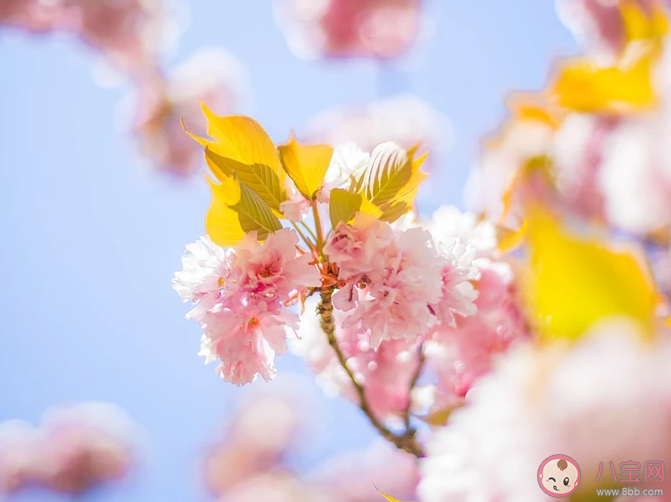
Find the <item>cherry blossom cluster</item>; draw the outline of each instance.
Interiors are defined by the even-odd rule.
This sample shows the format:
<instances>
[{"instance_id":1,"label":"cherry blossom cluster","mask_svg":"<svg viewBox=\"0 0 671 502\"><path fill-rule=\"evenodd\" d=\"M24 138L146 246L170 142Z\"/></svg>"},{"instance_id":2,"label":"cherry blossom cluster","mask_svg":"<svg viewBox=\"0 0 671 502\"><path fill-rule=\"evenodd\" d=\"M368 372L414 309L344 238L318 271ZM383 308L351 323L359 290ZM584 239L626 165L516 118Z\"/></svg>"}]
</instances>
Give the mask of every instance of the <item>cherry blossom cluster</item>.
<instances>
[{"instance_id":1,"label":"cherry blossom cluster","mask_svg":"<svg viewBox=\"0 0 671 502\"><path fill-rule=\"evenodd\" d=\"M351 57L388 58L398 56L406 50L418 36L420 22L420 0L276 0L276 14L280 25L284 29L289 46L297 56L308 59L325 57L332 58Z\"/></svg>"},{"instance_id":2,"label":"cherry blossom cluster","mask_svg":"<svg viewBox=\"0 0 671 502\"><path fill-rule=\"evenodd\" d=\"M125 414L115 407L105 403L85 403L52 410L46 413L40 427L36 428L19 421L11 421L0 424L0 494L11 494L33 487L77 495L114 481L125 478L136 461L137 432Z\"/></svg>"},{"instance_id":3,"label":"cherry blossom cluster","mask_svg":"<svg viewBox=\"0 0 671 502\"><path fill-rule=\"evenodd\" d=\"M204 331L201 350L207 361L222 360L216 372L225 380L238 385L249 383L259 374L267 381L275 376L274 355L286 353L286 332L298 329L298 315L282 305L291 302L292 292L319 286L321 276L308 255L300 255L295 248L299 240L295 230L283 229L269 236L263 245L258 242L255 233L247 234L234 250L227 252L215 245L206 236L188 246L183 262L183 270L175 275L174 286L182 298L196 303L196 307L187 315L200 323Z\"/></svg>"},{"instance_id":4,"label":"cherry blossom cluster","mask_svg":"<svg viewBox=\"0 0 671 502\"><path fill-rule=\"evenodd\" d=\"M238 142L237 128L250 127L250 134L258 134L258 126L242 126L240 118L217 117L205 109L215 143L200 138L213 173L230 191L221 193L214 183L212 205L207 219L209 235L188 246L172 285L184 300L196 303L188 317L196 319L203 329L202 352L208 361L220 360L217 373L225 380L242 386L260 376L267 381L275 377L274 356L285 353L288 338L293 352L303 357L329 395L346 397L362 408L377 428L408 452L419 452L410 423L416 418L431 421L464 402L464 398L477 379L491 370L494 358L529 335L519 302L513 261L499 252L495 226L454 208L441 208L430 221L421 219L407 204L415 183L424 178L412 149L405 149L392 142L381 143L369 153L349 143L335 148L301 145L294 140L277 148L286 173L284 200L276 206L291 227L266 232L260 244L258 231L244 231L241 215L248 212L261 222L261 214L254 208L241 209L242 199L229 194L253 186L259 203L270 199L273 186L261 189L257 181L247 186L235 178L217 150L220 141ZM250 162L271 166L276 162L273 151L262 161L259 145L250 152ZM395 436L387 424L403 425L406 436ZM236 160L241 178L248 179L250 169ZM287 307L301 300L301 316ZM322 172L318 182L312 182L309 173ZM403 200L393 201L393 190L402 194ZM243 143L235 155L245 155ZM221 202L234 212L222 212ZM240 224L240 234L230 230ZM267 218L274 217L269 204ZM222 247L213 240L230 243ZM256 145L267 144L261 137Z\"/></svg>"}]
</instances>

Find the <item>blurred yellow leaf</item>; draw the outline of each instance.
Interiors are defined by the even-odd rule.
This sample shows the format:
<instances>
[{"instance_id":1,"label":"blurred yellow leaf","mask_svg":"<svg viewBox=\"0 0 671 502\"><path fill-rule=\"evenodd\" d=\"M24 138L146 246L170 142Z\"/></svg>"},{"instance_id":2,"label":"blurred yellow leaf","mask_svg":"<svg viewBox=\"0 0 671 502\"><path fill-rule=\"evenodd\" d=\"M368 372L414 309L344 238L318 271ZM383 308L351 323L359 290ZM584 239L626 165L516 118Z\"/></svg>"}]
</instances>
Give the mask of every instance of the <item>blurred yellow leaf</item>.
<instances>
[{"instance_id":1,"label":"blurred yellow leaf","mask_svg":"<svg viewBox=\"0 0 671 502\"><path fill-rule=\"evenodd\" d=\"M625 28L626 38L627 41L661 41L669 30L669 20L663 7L657 3L653 2L648 11L642 7L638 1L632 0L621 0L618 4Z\"/></svg>"},{"instance_id":2,"label":"blurred yellow leaf","mask_svg":"<svg viewBox=\"0 0 671 502\"><path fill-rule=\"evenodd\" d=\"M518 229L513 230L500 225L496 226L497 243L497 249L502 252L507 252L523 244L527 229L527 222L525 219L521 224Z\"/></svg>"},{"instance_id":3,"label":"blurred yellow leaf","mask_svg":"<svg viewBox=\"0 0 671 502\"><path fill-rule=\"evenodd\" d=\"M333 148L328 145L313 145L309 146L303 145L298 142L293 137L284 145L277 146L283 168L294 182L298 190L303 196L309 200L314 200L315 193L321 186L324 180L325 175L330 164L333 153Z\"/></svg>"},{"instance_id":4,"label":"blurred yellow leaf","mask_svg":"<svg viewBox=\"0 0 671 502\"><path fill-rule=\"evenodd\" d=\"M593 113L615 112L619 113L645 110L653 107L657 100L651 76L655 53L648 51L631 62L622 61L618 66L605 67L599 66L591 59L579 59L568 61L561 66L557 77L552 86L551 92L556 98L560 106L580 112Z\"/></svg>"},{"instance_id":5,"label":"blurred yellow leaf","mask_svg":"<svg viewBox=\"0 0 671 502\"><path fill-rule=\"evenodd\" d=\"M423 416L417 416L417 418L431 426L439 426L441 427L446 425L450 416L456 409L460 408L461 404L457 404L439 409L428 414Z\"/></svg>"},{"instance_id":6,"label":"blurred yellow leaf","mask_svg":"<svg viewBox=\"0 0 671 502\"><path fill-rule=\"evenodd\" d=\"M556 217L543 208L536 206L529 209L528 221L529 266L524 282L523 295L542 337L575 339L580 336L597 321L608 316L621 315L640 321L643 328L649 328L653 322L657 297L655 287L646 264L635 248L621 246L618 250L614 245L599 239L582 237L564 228Z\"/></svg>"},{"instance_id":7,"label":"blurred yellow leaf","mask_svg":"<svg viewBox=\"0 0 671 502\"><path fill-rule=\"evenodd\" d=\"M258 240L265 240L269 232L281 229L281 224L268 205L261 197L234 176L224 177L222 183L217 183L208 178L212 194L212 200L206 216L205 228L207 233L215 244L225 247L235 246L247 232L256 231Z\"/></svg>"}]
</instances>

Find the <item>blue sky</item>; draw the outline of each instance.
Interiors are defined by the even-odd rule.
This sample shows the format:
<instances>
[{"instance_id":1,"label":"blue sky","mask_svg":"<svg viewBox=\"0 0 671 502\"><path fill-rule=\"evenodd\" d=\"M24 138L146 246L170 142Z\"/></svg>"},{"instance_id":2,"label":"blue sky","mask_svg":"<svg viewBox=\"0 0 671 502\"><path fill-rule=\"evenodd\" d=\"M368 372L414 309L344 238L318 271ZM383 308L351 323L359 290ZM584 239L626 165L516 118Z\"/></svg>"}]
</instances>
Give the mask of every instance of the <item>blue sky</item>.
<instances>
[{"instance_id":1,"label":"blue sky","mask_svg":"<svg viewBox=\"0 0 671 502\"><path fill-rule=\"evenodd\" d=\"M124 491L109 490L97 496L100 501L208 501L198 482L195 463L202 448L249 388L238 389L220 381L198 355L199 326L183 319L187 308L169 287L185 245L201 236L209 195L200 176L185 184L139 168L133 142L115 124L116 107L126 90L99 88L91 77L92 54L74 41L56 37L6 36L0 27L0 420L18 418L37 423L44 408L68 401L103 400L119 404L145 430L150 448L143 470ZM434 0L425 2L433 34L416 49L413 64L389 64L383 69L369 62L304 62L293 57L274 23L269 1L192 0L190 24L171 63L179 63L200 47L223 46L246 64L255 100L248 110L277 141L284 141L292 128L300 134L312 116L330 105L361 103L400 92L412 92L422 97L450 119L455 133L452 148L439 161L439 169L420 205L429 211L442 202L461 205L463 185L481 136L495 128L504 115L503 98L510 89L539 89L554 58L576 51L574 41L556 17L553 1L523 0ZM314 416L321 421L300 464L304 468L345 448L364 447L374 434L352 404L323 398L319 389L307 381ZM288 356L278 360L279 373L307 374L300 361ZM16 500L52 500L41 494L24 496Z\"/></svg>"}]
</instances>

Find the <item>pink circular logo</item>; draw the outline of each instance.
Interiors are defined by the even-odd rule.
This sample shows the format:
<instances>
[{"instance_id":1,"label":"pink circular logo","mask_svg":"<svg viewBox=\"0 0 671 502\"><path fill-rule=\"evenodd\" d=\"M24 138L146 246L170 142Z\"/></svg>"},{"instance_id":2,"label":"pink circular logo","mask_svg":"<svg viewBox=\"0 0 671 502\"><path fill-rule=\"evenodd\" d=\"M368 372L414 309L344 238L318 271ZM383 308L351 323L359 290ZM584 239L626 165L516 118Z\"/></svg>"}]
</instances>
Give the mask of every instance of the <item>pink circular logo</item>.
<instances>
[{"instance_id":1,"label":"pink circular logo","mask_svg":"<svg viewBox=\"0 0 671 502\"><path fill-rule=\"evenodd\" d=\"M559 498L568 496L574 492L578 487L580 483L581 475L580 469L576 461L570 457L565 455L554 455L545 459L538 469L538 481L541 488L545 493L553 497Z\"/></svg>"}]
</instances>

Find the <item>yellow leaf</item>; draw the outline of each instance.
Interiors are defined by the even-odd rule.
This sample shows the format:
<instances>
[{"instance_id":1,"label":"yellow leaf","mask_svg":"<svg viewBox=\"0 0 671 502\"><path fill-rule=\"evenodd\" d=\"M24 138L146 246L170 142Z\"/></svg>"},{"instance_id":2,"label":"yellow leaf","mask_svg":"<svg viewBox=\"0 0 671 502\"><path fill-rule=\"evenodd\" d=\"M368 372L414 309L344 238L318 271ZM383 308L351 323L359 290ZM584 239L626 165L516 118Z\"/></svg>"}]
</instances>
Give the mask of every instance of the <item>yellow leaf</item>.
<instances>
[{"instance_id":1,"label":"yellow leaf","mask_svg":"<svg viewBox=\"0 0 671 502\"><path fill-rule=\"evenodd\" d=\"M609 316L626 316L639 321L644 329L649 329L654 318L656 302L656 290L649 271L637 248L616 246L606 241L580 236L563 227L556 217L539 206L530 207L528 219L529 266L524 281L523 295L541 337L574 339L580 336L599 320Z\"/></svg>"},{"instance_id":2,"label":"yellow leaf","mask_svg":"<svg viewBox=\"0 0 671 502\"><path fill-rule=\"evenodd\" d=\"M359 194L355 194L342 189L333 189L330 194L329 212L332 227L335 228L339 222L349 223L354 217L356 213L360 209L362 202L362 196Z\"/></svg>"},{"instance_id":3,"label":"yellow leaf","mask_svg":"<svg viewBox=\"0 0 671 502\"><path fill-rule=\"evenodd\" d=\"M323 182L333 154L333 148L328 145L317 145L309 146L303 145L298 142L293 137L284 145L277 146L283 168L294 182L298 190L303 196L309 200L314 200L315 193L321 186Z\"/></svg>"},{"instance_id":4,"label":"yellow leaf","mask_svg":"<svg viewBox=\"0 0 671 502\"><path fill-rule=\"evenodd\" d=\"M207 178L212 191L212 201L206 217L206 232L215 243L224 247L235 246L247 232L256 231L258 240L264 240L269 233L282 228L280 222L263 199L243 183L238 180L236 176L223 178L222 183L218 184Z\"/></svg>"},{"instance_id":5,"label":"yellow leaf","mask_svg":"<svg viewBox=\"0 0 671 502\"><path fill-rule=\"evenodd\" d=\"M209 166L215 176L220 180L236 171L240 181L257 193L272 209L279 213L279 206L286 198L284 183L286 175L281 166L275 146L265 130L252 118L244 116L218 116L203 104L203 109L208 122L207 134L215 140L210 141L190 135L197 141L206 147L206 158Z\"/></svg>"},{"instance_id":6,"label":"yellow leaf","mask_svg":"<svg viewBox=\"0 0 671 502\"><path fill-rule=\"evenodd\" d=\"M462 405L456 404L455 405L439 409L427 415L423 416L418 416L418 418L429 425L434 426L445 426L452 412L459 408Z\"/></svg>"},{"instance_id":7,"label":"yellow leaf","mask_svg":"<svg viewBox=\"0 0 671 502\"><path fill-rule=\"evenodd\" d=\"M362 213L367 214L376 218L381 218L383 214L382 210L378 207L373 204L364 197L362 195L361 205L358 211Z\"/></svg>"},{"instance_id":8,"label":"yellow leaf","mask_svg":"<svg viewBox=\"0 0 671 502\"><path fill-rule=\"evenodd\" d=\"M207 234L209 235L213 242L223 247L229 247L234 246L244 237L245 233L240 224L238 213L226 204L226 199L235 198L239 199L239 194L234 193L238 190L239 184L235 184L231 178L231 183L226 183L226 178L222 184L216 183L208 177L207 179L212 192L212 200L206 216L205 226Z\"/></svg>"},{"instance_id":9,"label":"yellow leaf","mask_svg":"<svg viewBox=\"0 0 671 502\"><path fill-rule=\"evenodd\" d=\"M602 67L587 59L571 60L560 67L557 79L552 86L552 92L561 106L580 112L591 113L616 113L633 112L650 109L655 106L657 99L651 76L655 53L648 51L631 62L621 62L618 66Z\"/></svg>"}]
</instances>

